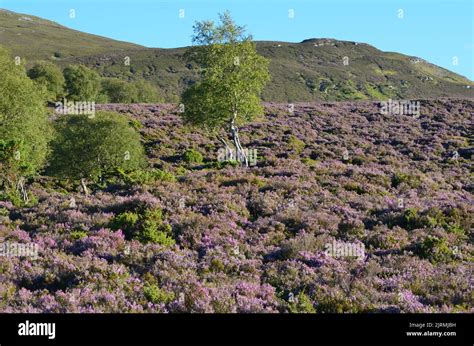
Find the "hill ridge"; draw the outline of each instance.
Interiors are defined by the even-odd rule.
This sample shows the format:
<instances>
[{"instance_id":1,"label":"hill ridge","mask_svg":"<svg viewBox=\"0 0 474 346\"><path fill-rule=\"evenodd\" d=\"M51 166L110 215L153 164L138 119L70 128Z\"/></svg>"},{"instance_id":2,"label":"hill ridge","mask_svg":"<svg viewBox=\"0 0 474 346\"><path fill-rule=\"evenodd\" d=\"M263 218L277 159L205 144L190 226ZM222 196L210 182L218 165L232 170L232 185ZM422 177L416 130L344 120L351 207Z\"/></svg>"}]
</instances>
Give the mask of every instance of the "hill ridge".
<instances>
[{"instance_id":1,"label":"hill ridge","mask_svg":"<svg viewBox=\"0 0 474 346\"><path fill-rule=\"evenodd\" d=\"M262 94L263 101L291 102L361 100L380 100L387 99L452 97L474 99L474 82L465 77L431 63L421 58L394 52L385 52L367 43L315 37L298 42L268 41L255 41L259 53L270 59L270 70L273 78ZM78 31L38 17L0 10L0 44L10 49L13 54L25 57L29 65L38 60L50 60L63 67L73 63L81 63L93 68L103 76L131 80L143 78L151 82L160 89L167 102L176 102L184 89L198 79L197 66L185 61L182 55L187 47L169 48L151 48ZM130 66L124 63L126 56L131 62Z\"/></svg>"}]
</instances>

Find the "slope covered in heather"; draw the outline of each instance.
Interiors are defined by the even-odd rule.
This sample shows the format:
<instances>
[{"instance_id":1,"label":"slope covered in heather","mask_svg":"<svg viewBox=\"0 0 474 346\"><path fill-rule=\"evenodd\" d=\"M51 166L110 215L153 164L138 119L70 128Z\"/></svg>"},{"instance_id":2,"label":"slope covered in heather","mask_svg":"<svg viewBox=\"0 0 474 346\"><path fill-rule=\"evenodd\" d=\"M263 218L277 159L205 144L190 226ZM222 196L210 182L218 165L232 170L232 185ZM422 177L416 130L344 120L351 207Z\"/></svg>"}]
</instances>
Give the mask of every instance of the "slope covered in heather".
<instances>
[{"instance_id":1,"label":"slope covered in heather","mask_svg":"<svg viewBox=\"0 0 474 346\"><path fill-rule=\"evenodd\" d=\"M284 104L267 103L265 116L240 130L243 146L257 151L256 165L247 169L216 163L220 144L215 138L183 126L177 108L172 105L109 105L101 106L127 115L135 127L140 129L150 163L163 173L139 183L117 181L87 197L45 177L33 181L30 185L39 200L29 208L18 208L6 202L0 202L0 237L9 242L35 242L41 250L38 259L0 257L0 312L374 312L472 312L472 288L468 280L473 258L473 187L469 172L472 162L472 142L468 142L474 102L464 100L421 101L421 116L382 115L379 103L297 103L293 109ZM140 243L116 229L116 220L161 209L159 224L172 240L161 245ZM335 243L355 246L365 251L355 258L327 252L327 245ZM183 152L192 147L203 155L203 162L190 163L183 160Z\"/></svg>"},{"instance_id":2,"label":"slope covered in heather","mask_svg":"<svg viewBox=\"0 0 474 346\"><path fill-rule=\"evenodd\" d=\"M323 100L365 100L451 97L474 98L474 83L466 78L430 63L422 59L401 54L381 51L369 44L328 39L309 39L299 43L256 41L259 53L271 60L270 69L272 80L264 90L263 99L267 101L282 102L289 102ZM176 102L183 90L197 79L197 68L183 59L184 48L169 49L147 48L79 32L40 18L0 10L0 44L10 48L15 55L24 57L31 63L37 60L51 60L63 66L73 63L83 63L99 71L102 76L119 78L129 80L145 78L160 88L167 101Z\"/></svg>"}]
</instances>

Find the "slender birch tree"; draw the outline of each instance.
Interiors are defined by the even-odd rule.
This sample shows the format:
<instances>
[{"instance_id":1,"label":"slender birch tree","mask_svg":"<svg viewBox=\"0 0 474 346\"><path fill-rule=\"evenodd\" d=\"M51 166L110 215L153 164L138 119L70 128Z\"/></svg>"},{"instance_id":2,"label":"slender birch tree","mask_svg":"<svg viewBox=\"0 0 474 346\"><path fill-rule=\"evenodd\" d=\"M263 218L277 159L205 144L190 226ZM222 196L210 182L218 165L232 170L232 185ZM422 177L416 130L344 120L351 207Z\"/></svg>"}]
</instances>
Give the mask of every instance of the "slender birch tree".
<instances>
[{"instance_id":1,"label":"slender birch tree","mask_svg":"<svg viewBox=\"0 0 474 346\"><path fill-rule=\"evenodd\" d=\"M245 28L236 24L231 17L229 11L219 15L220 23L216 24L212 21L197 22L194 26L193 46L187 51L186 56L189 61L196 62L200 67L200 80L185 91L182 95L182 103L184 107L183 116L186 122L192 125L204 127L210 130L217 130L225 127L230 133L238 160L248 166L248 158L240 141L238 126L250 121L256 116L263 113L263 107L260 100L260 95L265 85L270 79L268 67L269 61L257 53L255 44L250 35L246 35ZM219 139L231 153L230 147L224 138Z\"/></svg>"}]
</instances>

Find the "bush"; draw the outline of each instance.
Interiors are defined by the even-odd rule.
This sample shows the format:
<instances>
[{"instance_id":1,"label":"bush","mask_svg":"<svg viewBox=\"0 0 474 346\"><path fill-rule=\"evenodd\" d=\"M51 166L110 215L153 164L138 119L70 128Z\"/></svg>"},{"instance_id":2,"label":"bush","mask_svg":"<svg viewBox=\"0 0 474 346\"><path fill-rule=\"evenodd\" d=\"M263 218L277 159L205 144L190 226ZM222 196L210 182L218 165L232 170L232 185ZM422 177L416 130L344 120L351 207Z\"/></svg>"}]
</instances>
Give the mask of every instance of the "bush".
<instances>
[{"instance_id":1,"label":"bush","mask_svg":"<svg viewBox=\"0 0 474 346\"><path fill-rule=\"evenodd\" d=\"M313 252L318 250L323 245L311 234L301 233L295 237L285 241L282 244L279 253L279 257L282 259L296 259L301 252Z\"/></svg>"},{"instance_id":2,"label":"bush","mask_svg":"<svg viewBox=\"0 0 474 346\"><path fill-rule=\"evenodd\" d=\"M158 208L154 209L147 209L140 213L129 211L124 212L114 217L109 224L110 228L116 230L121 229L124 233L127 239L136 239L143 243L153 243L171 247L175 242L171 235L172 230L170 225L163 222L162 217L162 210Z\"/></svg>"},{"instance_id":3,"label":"bush","mask_svg":"<svg viewBox=\"0 0 474 346\"><path fill-rule=\"evenodd\" d=\"M103 182L105 177L116 174L118 168L125 172L139 169L145 165L145 156L139 134L130 126L126 117L112 112L99 112L92 118L81 115L69 115L58 119L55 124L56 136L52 143L52 157L47 173L60 178L85 179L95 182Z\"/></svg>"},{"instance_id":4,"label":"bush","mask_svg":"<svg viewBox=\"0 0 474 346\"><path fill-rule=\"evenodd\" d=\"M414 188L418 187L420 185L420 181L419 177L411 176L411 175L400 172L393 174L391 182L392 186L392 187L397 188L403 183L405 183L411 187Z\"/></svg>"},{"instance_id":5,"label":"bush","mask_svg":"<svg viewBox=\"0 0 474 346\"><path fill-rule=\"evenodd\" d=\"M163 303L164 304L168 303L174 300L175 296L173 292L167 292L161 289L156 285L152 284L147 284L143 289L144 294L147 300L155 304Z\"/></svg>"},{"instance_id":6,"label":"bush","mask_svg":"<svg viewBox=\"0 0 474 346\"><path fill-rule=\"evenodd\" d=\"M193 149L188 149L183 155L183 161L184 161L189 164L191 164L195 163L199 164L203 162L203 156L197 151Z\"/></svg>"},{"instance_id":7,"label":"bush","mask_svg":"<svg viewBox=\"0 0 474 346\"><path fill-rule=\"evenodd\" d=\"M419 256L426 259L435 264L441 262L448 262L453 259L453 251L450 249L446 239L433 236L427 236L423 241L418 247L417 251Z\"/></svg>"},{"instance_id":8,"label":"bush","mask_svg":"<svg viewBox=\"0 0 474 346\"><path fill-rule=\"evenodd\" d=\"M401 226L408 230L412 230L420 228L424 228L429 226L433 226L433 224L429 222L428 218L426 216L420 215L417 209L411 208L407 208L404 212L401 219Z\"/></svg>"},{"instance_id":9,"label":"bush","mask_svg":"<svg viewBox=\"0 0 474 346\"><path fill-rule=\"evenodd\" d=\"M44 166L48 152L48 142L50 138L50 130L43 95L39 92L33 81L28 78L23 66L17 66L5 49L0 48L0 171L0 191L11 197L18 194L16 189L22 178L33 176ZM23 198L27 196L23 190Z\"/></svg>"},{"instance_id":10,"label":"bush","mask_svg":"<svg viewBox=\"0 0 474 346\"><path fill-rule=\"evenodd\" d=\"M57 101L64 96L64 88L65 80L62 72L58 66L52 63L48 62L37 62L28 72L28 76L36 83L42 87L46 90L46 97L48 101L53 102Z\"/></svg>"},{"instance_id":11,"label":"bush","mask_svg":"<svg viewBox=\"0 0 474 346\"><path fill-rule=\"evenodd\" d=\"M296 136L292 135L289 138L287 144L288 142L289 149L293 151L296 155L300 155L303 151L305 147L305 143L297 138Z\"/></svg>"},{"instance_id":12,"label":"bush","mask_svg":"<svg viewBox=\"0 0 474 346\"><path fill-rule=\"evenodd\" d=\"M360 184L355 182L351 182L344 185L344 189L348 191L352 191L355 192L360 195L368 193L368 191Z\"/></svg>"},{"instance_id":13,"label":"bush","mask_svg":"<svg viewBox=\"0 0 474 346\"><path fill-rule=\"evenodd\" d=\"M82 65L74 65L67 67L64 71L64 75L67 95L68 99L74 101L91 102L97 100L101 87L100 76L95 71Z\"/></svg>"},{"instance_id":14,"label":"bush","mask_svg":"<svg viewBox=\"0 0 474 346\"><path fill-rule=\"evenodd\" d=\"M102 92L108 97L108 102L113 103L131 103L138 98L136 89L133 85L128 82L118 79L109 78L111 79L104 79L101 84L102 84Z\"/></svg>"},{"instance_id":15,"label":"bush","mask_svg":"<svg viewBox=\"0 0 474 346\"><path fill-rule=\"evenodd\" d=\"M117 215L111 220L109 225L112 229L116 230L121 229L124 233L125 234L131 234L133 233L137 223L139 219L139 215L133 212L128 211Z\"/></svg>"},{"instance_id":16,"label":"bush","mask_svg":"<svg viewBox=\"0 0 474 346\"><path fill-rule=\"evenodd\" d=\"M87 232L80 230L74 230L76 231L72 231L70 234L71 239L75 240L79 240L84 238L88 236Z\"/></svg>"},{"instance_id":17,"label":"bush","mask_svg":"<svg viewBox=\"0 0 474 346\"><path fill-rule=\"evenodd\" d=\"M319 295L316 302L317 312L320 313L335 313L339 314L344 313L356 313L361 312L359 307L348 297L339 291L335 291L333 294L329 294Z\"/></svg>"},{"instance_id":18,"label":"bush","mask_svg":"<svg viewBox=\"0 0 474 346\"><path fill-rule=\"evenodd\" d=\"M145 103L154 103L163 102L163 97L161 97L159 93L157 88L150 83L144 80L139 80L132 83L135 89L135 93L136 97L132 102Z\"/></svg>"},{"instance_id":19,"label":"bush","mask_svg":"<svg viewBox=\"0 0 474 346\"><path fill-rule=\"evenodd\" d=\"M300 292L297 296L294 301L288 304L289 312L294 313L316 313L316 311L311 300L304 292Z\"/></svg>"},{"instance_id":20,"label":"bush","mask_svg":"<svg viewBox=\"0 0 474 346\"><path fill-rule=\"evenodd\" d=\"M138 236L138 239L144 243L153 243L160 244L166 246L171 246L175 244L175 241L169 236L171 233L171 225L162 223L162 212L159 208L151 210L146 210L143 215L142 220L141 231Z\"/></svg>"},{"instance_id":21,"label":"bush","mask_svg":"<svg viewBox=\"0 0 474 346\"><path fill-rule=\"evenodd\" d=\"M344 220L339 223L338 228L338 234L342 239L347 240L351 240L351 241L364 238L365 234L365 227L363 223L359 221L348 220Z\"/></svg>"}]
</instances>

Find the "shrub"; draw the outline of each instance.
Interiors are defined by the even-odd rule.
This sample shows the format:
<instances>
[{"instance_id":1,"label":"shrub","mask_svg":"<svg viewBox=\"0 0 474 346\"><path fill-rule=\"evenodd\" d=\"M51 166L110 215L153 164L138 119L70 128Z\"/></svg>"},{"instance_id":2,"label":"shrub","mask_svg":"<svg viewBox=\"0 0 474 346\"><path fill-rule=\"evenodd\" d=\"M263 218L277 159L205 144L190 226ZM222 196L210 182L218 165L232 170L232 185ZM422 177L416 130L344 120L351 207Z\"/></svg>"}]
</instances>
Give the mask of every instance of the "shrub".
<instances>
[{"instance_id":1,"label":"shrub","mask_svg":"<svg viewBox=\"0 0 474 346\"><path fill-rule=\"evenodd\" d=\"M400 172L393 174L391 182L392 186L392 187L397 188L403 183L407 183L410 187L415 188L419 186L420 182L420 181L419 177L412 176L408 174Z\"/></svg>"},{"instance_id":2,"label":"shrub","mask_svg":"<svg viewBox=\"0 0 474 346\"><path fill-rule=\"evenodd\" d=\"M109 224L112 229L116 230L121 229L126 235L128 234L132 234L137 224L139 219L139 215L133 212L129 211L127 211L113 217Z\"/></svg>"},{"instance_id":3,"label":"shrub","mask_svg":"<svg viewBox=\"0 0 474 346\"><path fill-rule=\"evenodd\" d=\"M106 95L110 103L131 103L138 98L136 89L131 83L118 79L112 78L104 79L101 84L102 88L102 92Z\"/></svg>"},{"instance_id":4,"label":"shrub","mask_svg":"<svg viewBox=\"0 0 474 346\"><path fill-rule=\"evenodd\" d=\"M157 88L150 83L144 80L138 80L132 83L135 90L135 98L132 102L145 103L152 103L163 102L163 97L159 93Z\"/></svg>"},{"instance_id":5,"label":"shrub","mask_svg":"<svg viewBox=\"0 0 474 346\"><path fill-rule=\"evenodd\" d=\"M18 196L17 188L20 184L24 200L28 199L23 187L22 178L33 176L44 166L48 152L48 142L50 138L50 130L46 110L44 106L45 101L35 85L27 76L23 66L17 66L5 49L0 48L0 172L0 191L6 194L2 198Z\"/></svg>"},{"instance_id":6,"label":"shrub","mask_svg":"<svg viewBox=\"0 0 474 346\"><path fill-rule=\"evenodd\" d=\"M82 65L72 65L64 69L63 75L64 74L67 96L69 100L88 102L96 101L99 95L101 85L100 76L93 70Z\"/></svg>"},{"instance_id":7,"label":"shrub","mask_svg":"<svg viewBox=\"0 0 474 346\"><path fill-rule=\"evenodd\" d=\"M87 232L80 230L75 230L70 233L70 237L74 240L79 240L84 238L87 237Z\"/></svg>"},{"instance_id":8,"label":"shrub","mask_svg":"<svg viewBox=\"0 0 474 346\"><path fill-rule=\"evenodd\" d=\"M341 238L347 240L353 240L360 239L364 238L365 234L365 227L363 223L359 221L348 220L344 220L339 223L338 228L338 233Z\"/></svg>"},{"instance_id":9,"label":"shrub","mask_svg":"<svg viewBox=\"0 0 474 346\"><path fill-rule=\"evenodd\" d=\"M289 135L288 143L287 141L290 150L294 151L296 155L300 155L303 151L305 147L305 143L292 134L290 137Z\"/></svg>"},{"instance_id":10,"label":"shrub","mask_svg":"<svg viewBox=\"0 0 474 346\"><path fill-rule=\"evenodd\" d=\"M158 208L154 209L147 209L140 213L129 211L124 212L114 217L109 224L110 228L116 230L121 229L128 239L136 239L143 243L153 243L171 247L175 242L171 235L172 230L170 225L163 222L162 217L162 210Z\"/></svg>"},{"instance_id":11,"label":"shrub","mask_svg":"<svg viewBox=\"0 0 474 346\"><path fill-rule=\"evenodd\" d=\"M144 294L147 300L155 304L163 303L164 304L168 303L174 300L175 296L173 292L167 292L161 289L156 285L152 284L147 284L143 289Z\"/></svg>"},{"instance_id":12,"label":"shrub","mask_svg":"<svg viewBox=\"0 0 474 346\"><path fill-rule=\"evenodd\" d=\"M129 126L127 117L111 112L99 112L92 118L80 115L69 115L58 119L55 124L56 136L52 143L52 157L48 170L49 174L62 178L89 180L95 182L103 182L107 176L116 174L117 170L132 171L145 166L145 156L139 134Z\"/></svg>"},{"instance_id":13,"label":"shrub","mask_svg":"<svg viewBox=\"0 0 474 346\"><path fill-rule=\"evenodd\" d=\"M38 62L28 71L28 75L34 82L42 87L46 89L46 97L48 101L53 102L57 101L64 96L64 88L65 80L62 72L58 66L53 63L47 62Z\"/></svg>"},{"instance_id":14,"label":"shrub","mask_svg":"<svg viewBox=\"0 0 474 346\"><path fill-rule=\"evenodd\" d=\"M316 302L316 311L319 313L355 313L360 312L360 308L347 296L341 291L334 289L334 292L327 293L322 290L318 290Z\"/></svg>"},{"instance_id":15,"label":"shrub","mask_svg":"<svg viewBox=\"0 0 474 346\"><path fill-rule=\"evenodd\" d=\"M183 155L182 157L185 162L189 164L191 164L195 163L199 164L203 162L203 156L197 151L193 149L188 149Z\"/></svg>"},{"instance_id":16,"label":"shrub","mask_svg":"<svg viewBox=\"0 0 474 346\"><path fill-rule=\"evenodd\" d=\"M311 300L304 292L300 292L295 298L294 301L289 303L288 306L289 312L294 313L316 313L316 309L315 309Z\"/></svg>"},{"instance_id":17,"label":"shrub","mask_svg":"<svg viewBox=\"0 0 474 346\"><path fill-rule=\"evenodd\" d=\"M420 215L417 209L411 208L407 208L404 212L401 219L401 226L408 230L415 230L413 229L423 228L432 225L425 216Z\"/></svg>"},{"instance_id":18,"label":"shrub","mask_svg":"<svg viewBox=\"0 0 474 346\"><path fill-rule=\"evenodd\" d=\"M441 262L448 262L453 259L453 251L450 249L446 239L433 236L427 236L423 241L418 247L417 251L419 256L426 259L435 264Z\"/></svg>"},{"instance_id":19,"label":"shrub","mask_svg":"<svg viewBox=\"0 0 474 346\"><path fill-rule=\"evenodd\" d=\"M352 191L355 192L360 195L368 193L368 191L360 184L355 182L351 182L344 185L344 189L348 191Z\"/></svg>"},{"instance_id":20,"label":"shrub","mask_svg":"<svg viewBox=\"0 0 474 346\"><path fill-rule=\"evenodd\" d=\"M322 247L322 243L315 238L312 234L300 233L295 237L285 241L282 243L279 254L279 257L283 259L296 259L301 252L313 252L317 250Z\"/></svg>"},{"instance_id":21,"label":"shrub","mask_svg":"<svg viewBox=\"0 0 474 346\"><path fill-rule=\"evenodd\" d=\"M135 119L133 119L129 121L130 124L134 129L139 130L143 128L143 126L141 122Z\"/></svg>"},{"instance_id":22,"label":"shrub","mask_svg":"<svg viewBox=\"0 0 474 346\"><path fill-rule=\"evenodd\" d=\"M363 156L356 156L351 158L351 163L355 165L361 166L366 162L366 158Z\"/></svg>"},{"instance_id":23,"label":"shrub","mask_svg":"<svg viewBox=\"0 0 474 346\"><path fill-rule=\"evenodd\" d=\"M164 224L162 220L162 213L161 209L157 208L152 210L146 210L143 215L142 220L141 230L139 234L138 239L144 243L153 243L160 244L166 246L171 246L175 244L175 240L170 237L171 231L171 226L168 224Z\"/></svg>"}]
</instances>

